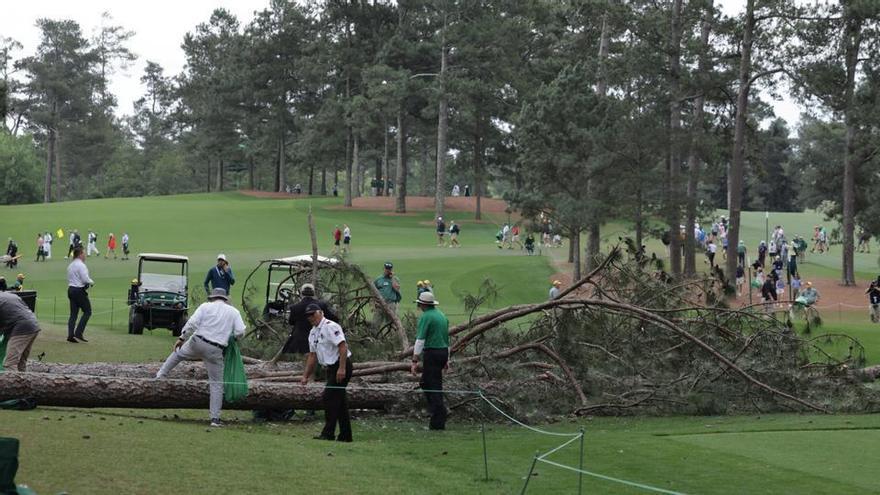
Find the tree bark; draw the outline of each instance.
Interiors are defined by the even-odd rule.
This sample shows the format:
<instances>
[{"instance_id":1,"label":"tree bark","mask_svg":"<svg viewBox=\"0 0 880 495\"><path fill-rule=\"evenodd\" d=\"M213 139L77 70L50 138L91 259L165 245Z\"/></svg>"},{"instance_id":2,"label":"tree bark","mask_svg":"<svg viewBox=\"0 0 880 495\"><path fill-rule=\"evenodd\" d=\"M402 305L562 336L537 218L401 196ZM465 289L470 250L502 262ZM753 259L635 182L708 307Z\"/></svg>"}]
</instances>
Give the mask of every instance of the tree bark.
<instances>
[{"instance_id":1,"label":"tree bark","mask_svg":"<svg viewBox=\"0 0 880 495\"><path fill-rule=\"evenodd\" d=\"M396 202L395 213L406 213L406 204L407 170L408 166L407 161L407 154L406 117L402 105L397 114L397 127L396 146L397 162L395 182L395 192Z\"/></svg>"},{"instance_id":2,"label":"tree bark","mask_svg":"<svg viewBox=\"0 0 880 495\"><path fill-rule=\"evenodd\" d=\"M208 408L209 388L206 381L104 377L81 375L66 375L43 373L25 373L7 372L0 374L0 400L27 397L34 399L42 406L119 408ZM321 397L324 387L317 383L306 387L288 384L278 384L250 381L248 395L240 401L224 404L224 408L244 410L263 409L323 409ZM393 389L377 390L380 386L370 385L370 390L360 389L352 385L347 394L349 407L353 409L383 409L399 399L400 392Z\"/></svg>"},{"instance_id":3,"label":"tree bark","mask_svg":"<svg viewBox=\"0 0 880 495\"><path fill-rule=\"evenodd\" d=\"M572 280L579 280L581 277L581 266L580 243L580 236L581 232L580 229L576 229L572 228L570 232L570 236L571 252L573 257L572 261L573 265L572 274Z\"/></svg>"},{"instance_id":4,"label":"tree bark","mask_svg":"<svg viewBox=\"0 0 880 495\"><path fill-rule=\"evenodd\" d=\"M441 34L441 68L439 76L439 100L438 125L436 183L435 190L435 218L444 216L445 186L445 163L448 146L448 97L446 93L447 49L445 40L446 18L444 14L444 24Z\"/></svg>"},{"instance_id":5,"label":"tree bark","mask_svg":"<svg viewBox=\"0 0 880 495\"><path fill-rule=\"evenodd\" d=\"M220 192L224 192L224 184L225 180L224 171L224 162L222 158L218 158L217 184L216 189Z\"/></svg>"},{"instance_id":6,"label":"tree bark","mask_svg":"<svg viewBox=\"0 0 880 495\"><path fill-rule=\"evenodd\" d=\"M601 250L601 236L599 212L599 208L593 208L591 214L587 220L587 232L586 269L590 270L595 267ZM598 69L597 93L600 98L605 98L607 94L607 75L605 67L609 52L610 38L610 30L607 11L603 14L598 57L599 71ZM590 178L586 186L588 199L594 201L597 196L596 189L596 182Z\"/></svg>"},{"instance_id":7,"label":"tree bark","mask_svg":"<svg viewBox=\"0 0 880 495\"><path fill-rule=\"evenodd\" d=\"M430 185L431 179L434 174L434 172L431 167L430 152L428 144L423 139L422 146L421 173L421 178L420 191L422 196L428 196L431 194Z\"/></svg>"},{"instance_id":8,"label":"tree bark","mask_svg":"<svg viewBox=\"0 0 880 495\"><path fill-rule=\"evenodd\" d=\"M387 119L383 119L383 154L382 161L383 173L381 178L382 180L382 189L381 195L386 196L390 196L388 184L391 177L389 156L390 152L389 141L389 130L387 122Z\"/></svg>"},{"instance_id":9,"label":"tree bark","mask_svg":"<svg viewBox=\"0 0 880 495\"><path fill-rule=\"evenodd\" d=\"M685 231L686 235L684 250L685 255L684 264L684 272L686 276L696 276L696 243L695 232L697 197L702 165L700 155L700 148L704 133L703 121L705 97L705 80L708 75L709 65L708 51L709 47L709 37L712 29L713 9L713 0L708 0L701 24L701 32L697 80L699 84L697 90L699 95L694 102L688 160L688 169L689 173L687 191Z\"/></svg>"},{"instance_id":10,"label":"tree bark","mask_svg":"<svg viewBox=\"0 0 880 495\"><path fill-rule=\"evenodd\" d=\"M55 135L54 130L50 128L48 132L47 143L46 174L45 178L44 199L44 203L50 203L53 199L52 193L53 177L53 165L54 155Z\"/></svg>"},{"instance_id":11,"label":"tree bark","mask_svg":"<svg viewBox=\"0 0 880 495\"><path fill-rule=\"evenodd\" d=\"M347 165L346 170L346 176L345 201L344 206L351 207L355 191L353 182L357 173L358 151L358 141L357 136L353 135L351 136L352 146L351 159Z\"/></svg>"},{"instance_id":12,"label":"tree bark","mask_svg":"<svg viewBox=\"0 0 880 495\"><path fill-rule=\"evenodd\" d=\"M55 132L55 137L53 153L55 163L54 182L55 201L58 202L62 201L63 197L62 195L63 191L62 186L62 162L61 164L62 136L61 130L59 127Z\"/></svg>"},{"instance_id":13,"label":"tree bark","mask_svg":"<svg viewBox=\"0 0 880 495\"><path fill-rule=\"evenodd\" d=\"M321 176L321 185L320 192L321 196L327 196L326 178L327 180L327 166L325 161L322 165Z\"/></svg>"},{"instance_id":14,"label":"tree bark","mask_svg":"<svg viewBox=\"0 0 880 495\"><path fill-rule=\"evenodd\" d=\"M475 220L481 220L481 202L483 175L482 159L483 157L481 128L481 116L479 110L476 114L473 139L473 166L474 182L475 208Z\"/></svg>"},{"instance_id":15,"label":"tree bark","mask_svg":"<svg viewBox=\"0 0 880 495\"><path fill-rule=\"evenodd\" d=\"M249 157L248 178L249 189L255 190L255 161L253 156Z\"/></svg>"},{"instance_id":16,"label":"tree bark","mask_svg":"<svg viewBox=\"0 0 880 495\"><path fill-rule=\"evenodd\" d=\"M851 12L849 3L843 2L846 7L846 34L845 38L846 48L846 77L844 118L846 127L843 187L842 223L843 233L842 262L842 284L846 286L855 285L854 263L855 197L855 168L856 164L855 149L855 138L856 126L853 115L855 111L854 95L856 74L862 36L862 20Z\"/></svg>"},{"instance_id":17,"label":"tree bark","mask_svg":"<svg viewBox=\"0 0 880 495\"><path fill-rule=\"evenodd\" d=\"M728 278L732 279L731 274L735 273L737 262L736 248L739 240L743 184L743 175L745 148L745 136L748 112L751 71L751 60L753 37L756 22L754 13L755 9L755 0L747 0L739 72L739 87L735 123L733 157L729 167L728 180L729 221L726 272Z\"/></svg>"},{"instance_id":18,"label":"tree bark","mask_svg":"<svg viewBox=\"0 0 880 495\"><path fill-rule=\"evenodd\" d=\"M670 270L674 277L681 274L680 210L681 192L680 183L681 162L680 137L681 129L681 45L682 31L681 22L682 0L673 0L671 7L671 19L669 47L669 86L670 100L669 135L669 152L667 176L666 218L670 236Z\"/></svg>"}]
</instances>

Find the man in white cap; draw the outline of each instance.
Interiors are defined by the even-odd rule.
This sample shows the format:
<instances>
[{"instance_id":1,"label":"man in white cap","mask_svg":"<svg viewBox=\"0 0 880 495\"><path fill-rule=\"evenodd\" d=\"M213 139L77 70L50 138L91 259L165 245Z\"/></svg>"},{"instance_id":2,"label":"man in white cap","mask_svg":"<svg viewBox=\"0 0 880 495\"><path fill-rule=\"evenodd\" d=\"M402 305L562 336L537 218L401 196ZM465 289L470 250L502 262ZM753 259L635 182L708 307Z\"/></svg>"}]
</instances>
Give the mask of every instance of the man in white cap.
<instances>
[{"instance_id":1,"label":"man in white cap","mask_svg":"<svg viewBox=\"0 0 880 495\"><path fill-rule=\"evenodd\" d=\"M210 293L212 289L223 288L227 296L231 291L231 287L235 282L234 276L225 254L220 253L217 257L217 264L208 271L204 281L204 286L206 293Z\"/></svg>"},{"instance_id":2,"label":"man in white cap","mask_svg":"<svg viewBox=\"0 0 880 495\"><path fill-rule=\"evenodd\" d=\"M239 311L230 305L225 289L215 287L210 294L207 301L199 306L186 323L179 338L174 344L172 352L163 364L155 378L162 379L178 364L184 360L194 361L199 360L204 361L209 380L210 400L210 426L215 427L223 426L220 417L223 400L224 351L231 337L240 338L244 335L246 327Z\"/></svg>"},{"instance_id":3,"label":"man in white cap","mask_svg":"<svg viewBox=\"0 0 880 495\"><path fill-rule=\"evenodd\" d=\"M432 292L422 292L415 302L423 313L419 319L411 368L412 375L416 375L420 354L422 358L422 373L420 385L425 392L429 412L431 416L429 426L431 430L444 430L447 414L444 402L442 376L443 370L448 368L449 352L448 318L436 307L439 303Z\"/></svg>"}]
</instances>

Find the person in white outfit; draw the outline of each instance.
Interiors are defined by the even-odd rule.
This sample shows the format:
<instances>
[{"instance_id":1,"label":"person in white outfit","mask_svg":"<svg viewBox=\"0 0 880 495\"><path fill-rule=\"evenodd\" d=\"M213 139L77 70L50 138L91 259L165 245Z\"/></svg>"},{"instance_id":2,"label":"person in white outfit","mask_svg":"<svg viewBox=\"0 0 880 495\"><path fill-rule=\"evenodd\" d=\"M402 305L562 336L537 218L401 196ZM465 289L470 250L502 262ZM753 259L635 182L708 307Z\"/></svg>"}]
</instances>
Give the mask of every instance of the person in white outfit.
<instances>
[{"instance_id":1,"label":"person in white outfit","mask_svg":"<svg viewBox=\"0 0 880 495\"><path fill-rule=\"evenodd\" d=\"M208 297L208 301L200 305L186 323L179 338L174 345L172 352L163 364L155 378L162 379L180 362L186 360L200 360L204 362L208 374L210 395L210 426L215 427L223 426L220 417L223 400L223 391L224 351L231 337L240 338L244 335L246 327L239 311L230 304L226 290L216 287Z\"/></svg>"},{"instance_id":2,"label":"person in white outfit","mask_svg":"<svg viewBox=\"0 0 880 495\"><path fill-rule=\"evenodd\" d=\"M87 256L91 256L93 254L98 255L100 254L96 246L97 236L94 232L90 230L88 234L87 251Z\"/></svg>"},{"instance_id":3,"label":"person in white outfit","mask_svg":"<svg viewBox=\"0 0 880 495\"><path fill-rule=\"evenodd\" d=\"M43 237L44 242L43 245L43 249L46 259L51 259L51 249L53 238L51 234L47 230Z\"/></svg>"}]
</instances>

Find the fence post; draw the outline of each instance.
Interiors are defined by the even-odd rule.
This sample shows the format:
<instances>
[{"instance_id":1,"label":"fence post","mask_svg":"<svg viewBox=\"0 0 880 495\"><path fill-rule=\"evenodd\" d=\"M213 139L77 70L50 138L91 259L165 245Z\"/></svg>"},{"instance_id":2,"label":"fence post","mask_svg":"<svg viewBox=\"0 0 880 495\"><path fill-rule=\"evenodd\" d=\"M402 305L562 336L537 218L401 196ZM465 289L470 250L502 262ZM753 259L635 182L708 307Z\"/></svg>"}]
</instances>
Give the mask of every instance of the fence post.
<instances>
[{"instance_id":1,"label":"fence post","mask_svg":"<svg viewBox=\"0 0 880 495\"><path fill-rule=\"evenodd\" d=\"M525 494L531 477L538 459L538 454L537 450L534 456L524 484L522 489L519 495L523 495Z\"/></svg>"},{"instance_id":2,"label":"fence post","mask_svg":"<svg viewBox=\"0 0 880 495\"><path fill-rule=\"evenodd\" d=\"M482 442L484 458L485 481L489 480L488 462L487 453L487 448L485 428L485 424L481 423Z\"/></svg>"},{"instance_id":3,"label":"fence post","mask_svg":"<svg viewBox=\"0 0 880 495\"><path fill-rule=\"evenodd\" d=\"M580 429L580 443L579 462L578 485L578 495L582 494L583 469L584 461L584 429L582 426Z\"/></svg>"}]
</instances>

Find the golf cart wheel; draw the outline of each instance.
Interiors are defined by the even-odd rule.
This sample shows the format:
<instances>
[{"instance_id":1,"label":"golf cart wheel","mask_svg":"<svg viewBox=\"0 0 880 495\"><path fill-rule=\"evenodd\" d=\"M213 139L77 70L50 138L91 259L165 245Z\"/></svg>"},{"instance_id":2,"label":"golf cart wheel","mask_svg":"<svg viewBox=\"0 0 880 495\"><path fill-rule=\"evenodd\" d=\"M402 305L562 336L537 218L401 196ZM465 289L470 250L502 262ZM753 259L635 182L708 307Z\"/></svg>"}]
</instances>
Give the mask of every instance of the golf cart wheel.
<instances>
[{"instance_id":1,"label":"golf cart wheel","mask_svg":"<svg viewBox=\"0 0 880 495\"><path fill-rule=\"evenodd\" d=\"M172 329L172 336L179 337L182 333L183 328L187 322L188 318L186 314L182 314L179 318L177 322Z\"/></svg>"},{"instance_id":2,"label":"golf cart wheel","mask_svg":"<svg viewBox=\"0 0 880 495\"><path fill-rule=\"evenodd\" d=\"M135 314L134 307L130 308L128 323L128 334L133 334L133 318Z\"/></svg>"},{"instance_id":3,"label":"golf cart wheel","mask_svg":"<svg viewBox=\"0 0 880 495\"><path fill-rule=\"evenodd\" d=\"M130 323L131 331L130 333L134 334L139 335L143 334L144 326L145 326L144 315L141 313L135 313L130 319Z\"/></svg>"}]
</instances>

